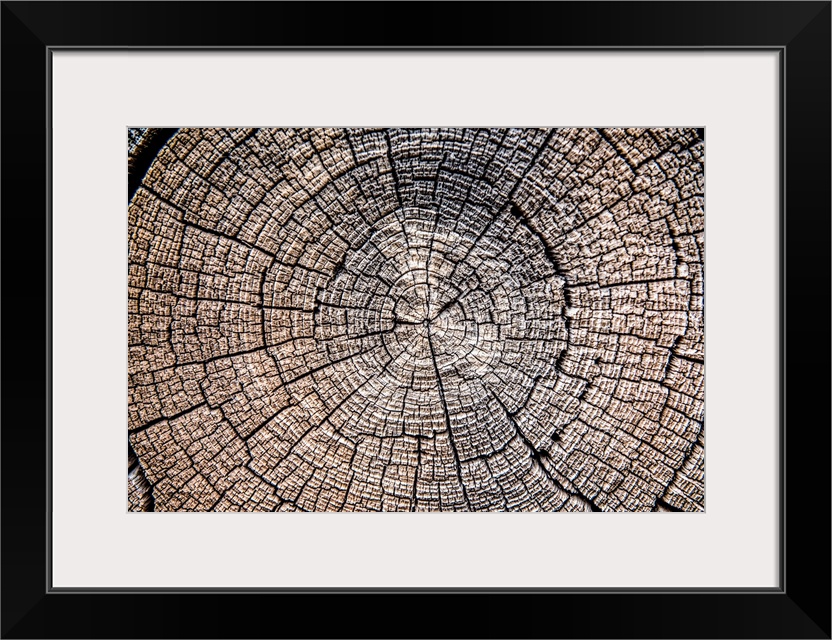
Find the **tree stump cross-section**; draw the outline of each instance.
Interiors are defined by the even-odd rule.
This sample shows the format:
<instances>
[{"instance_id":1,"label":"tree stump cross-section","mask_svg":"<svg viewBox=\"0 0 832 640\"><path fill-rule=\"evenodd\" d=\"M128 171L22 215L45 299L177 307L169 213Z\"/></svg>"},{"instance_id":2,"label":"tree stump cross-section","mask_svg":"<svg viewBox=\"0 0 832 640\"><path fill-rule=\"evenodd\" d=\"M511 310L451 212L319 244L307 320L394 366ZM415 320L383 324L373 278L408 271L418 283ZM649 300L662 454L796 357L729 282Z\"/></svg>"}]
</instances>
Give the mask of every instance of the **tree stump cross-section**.
<instances>
[{"instance_id":1,"label":"tree stump cross-section","mask_svg":"<svg viewBox=\"0 0 832 640\"><path fill-rule=\"evenodd\" d=\"M704 134L698 129L434 129L130 129L129 136L128 510L137 511L704 511Z\"/></svg>"}]
</instances>

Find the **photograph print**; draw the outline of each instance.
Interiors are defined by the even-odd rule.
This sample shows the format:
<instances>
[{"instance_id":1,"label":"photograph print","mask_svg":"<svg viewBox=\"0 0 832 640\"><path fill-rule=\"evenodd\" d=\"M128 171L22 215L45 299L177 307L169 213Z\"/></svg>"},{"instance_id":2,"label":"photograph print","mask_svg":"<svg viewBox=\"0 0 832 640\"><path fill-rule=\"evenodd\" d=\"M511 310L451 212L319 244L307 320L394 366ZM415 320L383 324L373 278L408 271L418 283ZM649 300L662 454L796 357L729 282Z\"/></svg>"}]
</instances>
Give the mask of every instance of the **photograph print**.
<instances>
[{"instance_id":1,"label":"photograph print","mask_svg":"<svg viewBox=\"0 0 832 640\"><path fill-rule=\"evenodd\" d=\"M128 449L127 502L129 511L267 511L704 512L704 128L132 128L128 130Z\"/></svg>"}]
</instances>

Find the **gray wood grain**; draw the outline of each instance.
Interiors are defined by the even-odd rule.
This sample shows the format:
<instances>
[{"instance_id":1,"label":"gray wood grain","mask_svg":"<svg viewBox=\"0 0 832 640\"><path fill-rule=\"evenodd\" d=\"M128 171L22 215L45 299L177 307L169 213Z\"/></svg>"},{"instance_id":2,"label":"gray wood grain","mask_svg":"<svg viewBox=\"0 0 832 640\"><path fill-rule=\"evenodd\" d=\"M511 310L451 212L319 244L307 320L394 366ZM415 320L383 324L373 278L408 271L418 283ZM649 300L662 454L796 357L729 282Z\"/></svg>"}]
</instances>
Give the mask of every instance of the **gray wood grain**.
<instances>
[{"instance_id":1,"label":"gray wood grain","mask_svg":"<svg viewBox=\"0 0 832 640\"><path fill-rule=\"evenodd\" d=\"M182 129L162 147L129 204L129 509L165 511L698 511L704 509L704 310L704 144L694 129ZM148 132L133 132L131 154L139 152Z\"/></svg>"}]
</instances>

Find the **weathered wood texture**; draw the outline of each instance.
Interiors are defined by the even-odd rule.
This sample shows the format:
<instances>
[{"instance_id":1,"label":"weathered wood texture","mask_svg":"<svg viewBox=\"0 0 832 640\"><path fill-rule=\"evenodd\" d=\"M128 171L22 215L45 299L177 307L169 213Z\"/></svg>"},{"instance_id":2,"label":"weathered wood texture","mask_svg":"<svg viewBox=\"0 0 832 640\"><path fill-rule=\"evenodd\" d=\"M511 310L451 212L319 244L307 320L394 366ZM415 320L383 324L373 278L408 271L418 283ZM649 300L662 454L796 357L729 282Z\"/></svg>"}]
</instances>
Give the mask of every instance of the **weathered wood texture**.
<instances>
[{"instance_id":1,"label":"weathered wood texture","mask_svg":"<svg viewBox=\"0 0 832 640\"><path fill-rule=\"evenodd\" d=\"M133 128L128 130L128 173L131 173L134 169L137 157L147 147L149 142L158 134L160 130L156 128Z\"/></svg>"},{"instance_id":2,"label":"weathered wood texture","mask_svg":"<svg viewBox=\"0 0 832 640\"><path fill-rule=\"evenodd\" d=\"M695 129L182 129L162 147L129 204L129 446L129 508L133 510L275 510L692 511L704 509L703 357L704 143ZM135 132L132 153L140 153L146 132Z\"/></svg>"}]
</instances>

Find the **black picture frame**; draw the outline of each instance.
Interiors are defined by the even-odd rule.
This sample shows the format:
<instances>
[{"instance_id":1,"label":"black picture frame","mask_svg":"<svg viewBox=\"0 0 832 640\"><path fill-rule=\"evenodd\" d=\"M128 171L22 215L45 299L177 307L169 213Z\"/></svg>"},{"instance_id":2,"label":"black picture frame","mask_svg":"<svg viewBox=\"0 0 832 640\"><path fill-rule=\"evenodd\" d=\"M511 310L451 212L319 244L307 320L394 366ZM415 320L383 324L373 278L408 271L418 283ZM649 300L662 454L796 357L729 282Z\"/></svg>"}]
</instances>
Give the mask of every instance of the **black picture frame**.
<instances>
[{"instance_id":1,"label":"black picture frame","mask_svg":"<svg viewBox=\"0 0 832 640\"><path fill-rule=\"evenodd\" d=\"M2 542L0 632L3 638L194 637L615 637L830 638L830 364L830 2L750 2L655 2L423 3L121 2L2 2L2 290L2 431L0 435ZM216 47L335 48L490 48L763 49L779 51L781 67L781 199L780 290L781 555L779 588L700 590L593 589L552 591L312 590L305 592L234 591L217 589L142 593L121 590L58 591L50 587L48 544L49 524L50 330L49 81L51 51L65 47L102 49L134 47L210 49ZM79 518L87 507L79 495Z\"/></svg>"}]
</instances>

